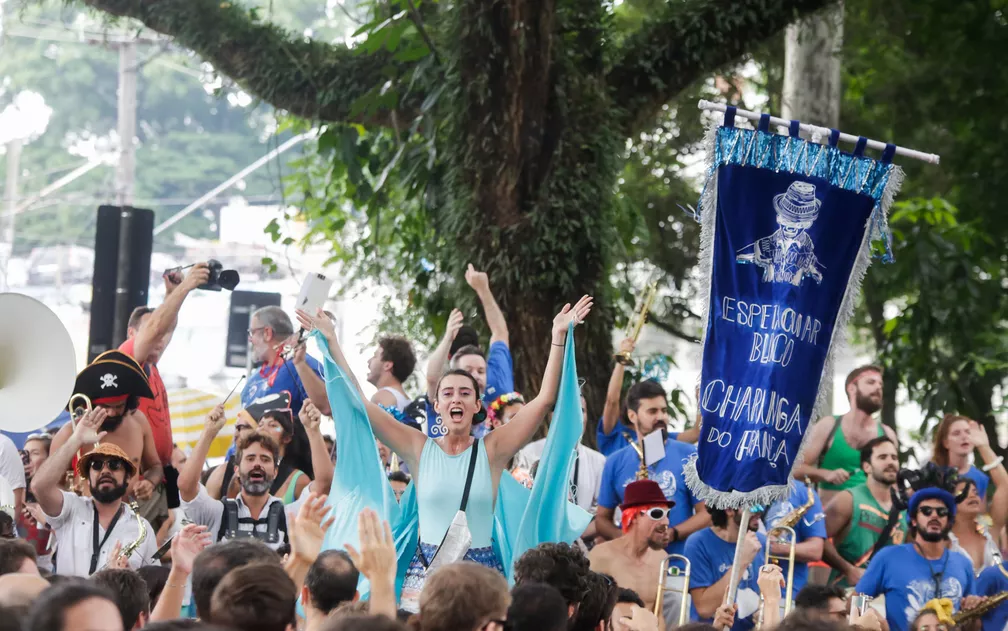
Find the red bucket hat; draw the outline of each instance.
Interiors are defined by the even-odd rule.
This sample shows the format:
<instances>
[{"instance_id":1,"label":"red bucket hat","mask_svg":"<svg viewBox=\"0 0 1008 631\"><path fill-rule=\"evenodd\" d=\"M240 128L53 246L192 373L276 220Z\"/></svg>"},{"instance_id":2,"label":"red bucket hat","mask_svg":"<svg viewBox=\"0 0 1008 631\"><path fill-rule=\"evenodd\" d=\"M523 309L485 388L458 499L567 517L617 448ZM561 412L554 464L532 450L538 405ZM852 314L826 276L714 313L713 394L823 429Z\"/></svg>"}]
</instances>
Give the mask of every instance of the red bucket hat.
<instances>
[{"instance_id":1,"label":"red bucket hat","mask_svg":"<svg viewBox=\"0 0 1008 631\"><path fill-rule=\"evenodd\" d=\"M624 510L640 506L662 506L673 507L675 502L666 498L661 488L655 481L648 479L634 481L624 488L624 498L620 508Z\"/></svg>"}]
</instances>

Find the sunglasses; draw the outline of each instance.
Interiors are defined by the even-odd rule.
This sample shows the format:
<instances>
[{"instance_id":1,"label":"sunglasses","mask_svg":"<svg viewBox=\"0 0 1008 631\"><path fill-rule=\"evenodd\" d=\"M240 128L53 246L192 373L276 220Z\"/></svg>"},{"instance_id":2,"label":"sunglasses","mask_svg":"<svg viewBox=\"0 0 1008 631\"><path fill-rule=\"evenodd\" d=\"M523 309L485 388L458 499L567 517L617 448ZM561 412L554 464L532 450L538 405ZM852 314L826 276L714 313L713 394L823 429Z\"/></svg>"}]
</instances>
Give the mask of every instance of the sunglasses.
<instances>
[{"instance_id":1,"label":"sunglasses","mask_svg":"<svg viewBox=\"0 0 1008 631\"><path fill-rule=\"evenodd\" d=\"M669 513L669 508L656 507L641 512L642 514L647 516L651 519L657 521L662 519L666 517Z\"/></svg>"},{"instance_id":2,"label":"sunglasses","mask_svg":"<svg viewBox=\"0 0 1008 631\"><path fill-rule=\"evenodd\" d=\"M943 518L949 516L949 511L947 507L937 507L923 506L918 509L919 513L926 517L929 517L933 514L937 514L938 517Z\"/></svg>"},{"instance_id":3,"label":"sunglasses","mask_svg":"<svg viewBox=\"0 0 1008 631\"><path fill-rule=\"evenodd\" d=\"M102 471L107 466L110 472L116 472L124 468L124 463L119 459L96 459L91 460L90 465L91 471L98 472Z\"/></svg>"},{"instance_id":4,"label":"sunglasses","mask_svg":"<svg viewBox=\"0 0 1008 631\"><path fill-rule=\"evenodd\" d=\"M34 433L30 434L25 438L25 442L36 440L45 440L52 441L52 435L46 431L41 433Z\"/></svg>"}]
</instances>

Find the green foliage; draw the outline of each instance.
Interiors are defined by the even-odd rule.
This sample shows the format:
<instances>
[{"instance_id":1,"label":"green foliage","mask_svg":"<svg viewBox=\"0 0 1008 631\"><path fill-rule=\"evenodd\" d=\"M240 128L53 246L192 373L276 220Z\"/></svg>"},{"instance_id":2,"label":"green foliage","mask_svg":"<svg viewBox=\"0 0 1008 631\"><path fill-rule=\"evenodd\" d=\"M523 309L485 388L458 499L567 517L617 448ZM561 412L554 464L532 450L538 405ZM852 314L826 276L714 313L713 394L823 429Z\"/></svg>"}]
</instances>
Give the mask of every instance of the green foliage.
<instances>
[{"instance_id":1,"label":"green foliage","mask_svg":"<svg viewBox=\"0 0 1008 631\"><path fill-rule=\"evenodd\" d=\"M957 210L942 199L913 199L896 205L891 221L896 258L894 264L876 267L871 280L876 290L884 290L892 296L893 307L882 325L881 357L890 374L896 375L911 397L925 409L920 431L926 432L934 418L949 412L957 412L983 420L991 414L991 389L1003 382L1008 372L1008 344L1003 315L1008 304L1003 288L1007 281L1002 260L988 258L984 253L991 244L991 238L979 230L977 223L960 223Z\"/></svg>"}]
</instances>

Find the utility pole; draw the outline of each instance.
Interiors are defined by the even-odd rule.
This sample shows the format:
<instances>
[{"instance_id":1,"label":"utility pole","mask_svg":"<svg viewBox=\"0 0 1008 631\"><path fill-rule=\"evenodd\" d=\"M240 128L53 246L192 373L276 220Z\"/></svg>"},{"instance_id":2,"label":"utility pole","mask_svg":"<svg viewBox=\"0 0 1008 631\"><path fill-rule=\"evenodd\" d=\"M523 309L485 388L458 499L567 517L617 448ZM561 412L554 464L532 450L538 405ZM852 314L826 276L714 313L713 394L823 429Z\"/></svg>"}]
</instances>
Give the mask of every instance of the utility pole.
<instances>
[{"instance_id":1,"label":"utility pole","mask_svg":"<svg viewBox=\"0 0 1008 631\"><path fill-rule=\"evenodd\" d=\"M132 262L130 240L133 212L126 208L132 206L134 199L135 175L135 153L134 140L136 133L137 87L137 45L135 39L118 43L119 56L117 129L120 143L120 154L116 174L116 205L120 208L115 303L113 323L113 344L115 348L124 341L131 309L129 298L129 282Z\"/></svg>"},{"instance_id":2,"label":"utility pole","mask_svg":"<svg viewBox=\"0 0 1008 631\"><path fill-rule=\"evenodd\" d=\"M18 183L20 167L20 159L23 143L21 139L17 138L8 142L6 154L6 174L4 196L3 230L0 234L0 283L0 289L5 290L9 289L8 279L9 265L13 255L15 218L18 201Z\"/></svg>"}]
</instances>

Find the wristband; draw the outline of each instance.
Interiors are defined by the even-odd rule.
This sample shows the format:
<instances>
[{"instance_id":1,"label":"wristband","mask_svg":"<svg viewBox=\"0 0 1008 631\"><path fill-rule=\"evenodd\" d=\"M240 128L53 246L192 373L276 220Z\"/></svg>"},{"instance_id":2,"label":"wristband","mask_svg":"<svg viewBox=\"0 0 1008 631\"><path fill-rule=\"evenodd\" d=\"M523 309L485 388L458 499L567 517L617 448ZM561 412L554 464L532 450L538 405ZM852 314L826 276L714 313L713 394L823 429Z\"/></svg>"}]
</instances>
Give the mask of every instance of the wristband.
<instances>
[{"instance_id":1,"label":"wristband","mask_svg":"<svg viewBox=\"0 0 1008 631\"><path fill-rule=\"evenodd\" d=\"M675 543L679 541L680 539L680 534L676 527L673 527L672 530L673 537L672 542Z\"/></svg>"},{"instance_id":2,"label":"wristband","mask_svg":"<svg viewBox=\"0 0 1008 631\"><path fill-rule=\"evenodd\" d=\"M982 467L983 472L988 472L994 469L1003 463L1004 457L999 455L998 457L990 463L986 464Z\"/></svg>"}]
</instances>

